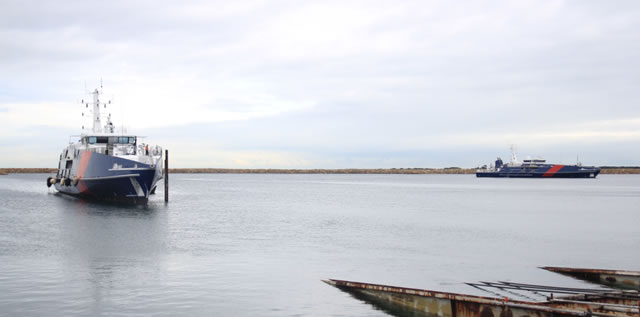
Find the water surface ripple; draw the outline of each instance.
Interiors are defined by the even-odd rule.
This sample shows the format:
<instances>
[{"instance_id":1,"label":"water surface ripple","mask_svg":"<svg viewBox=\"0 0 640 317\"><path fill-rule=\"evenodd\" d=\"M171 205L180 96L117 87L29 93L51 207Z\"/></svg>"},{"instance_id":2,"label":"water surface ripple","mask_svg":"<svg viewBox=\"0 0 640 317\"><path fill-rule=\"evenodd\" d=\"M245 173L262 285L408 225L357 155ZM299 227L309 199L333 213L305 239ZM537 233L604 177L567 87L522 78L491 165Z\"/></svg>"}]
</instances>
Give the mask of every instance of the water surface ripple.
<instances>
[{"instance_id":1,"label":"water surface ripple","mask_svg":"<svg viewBox=\"0 0 640 317\"><path fill-rule=\"evenodd\" d=\"M171 176L171 203L164 204L161 190L146 207L123 207L87 202L54 193L45 187L46 174L12 175L0 177L0 314L28 316L56 315L163 316L187 315L254 316L386 316L383 312L319 281L334 278L483 295L462 282L506 280L520 282L582 287L587 284L536 268L546 265L640 270L640 175L602 175L595 179L480 179L467 175L320 175L176 174Z\"/></svg>"}]
</instances>

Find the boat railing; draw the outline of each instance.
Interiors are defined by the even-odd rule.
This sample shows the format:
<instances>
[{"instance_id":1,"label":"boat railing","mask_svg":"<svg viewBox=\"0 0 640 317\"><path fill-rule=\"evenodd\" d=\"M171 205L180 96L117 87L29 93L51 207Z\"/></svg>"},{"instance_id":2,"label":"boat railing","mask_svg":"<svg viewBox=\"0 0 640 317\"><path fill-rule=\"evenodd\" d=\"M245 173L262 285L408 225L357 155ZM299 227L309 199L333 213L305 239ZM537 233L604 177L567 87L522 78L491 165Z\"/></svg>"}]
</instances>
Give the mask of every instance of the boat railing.
<instances>
[{"instance_id":1,"label":"boat railing","mask_svg":"<svg viewBox=\"0 0 640 317\"><path fill-rule=\"evenodd\" d=\"M91 146L86 149L90 152L98 153L101 154L105 154L106 150L106 146Z\"/></svg>"},{"instance_id":2,"label":"boat railing","mask_svg":"<svg viewBox=\"0 0 640 317\"><path fill-rule=\"evenodd\" d=\"M476 170L476 172L496 172L500 171L500 168L497 168L492 165L490 166L483 165L485 166L479 167Z\"/></svg>"},{"instance_id":3,"label":"boat railing","mask_svg":"<svg viewBox=\"0 0 640 317\"><path fill-rule=\"evenodd\" d=\"M146 144L138 144L138 158L140 162L151 165L154 165L161 161L162 155L162 148L158 145L153 146Z\"/></svg>"}]
</instances>

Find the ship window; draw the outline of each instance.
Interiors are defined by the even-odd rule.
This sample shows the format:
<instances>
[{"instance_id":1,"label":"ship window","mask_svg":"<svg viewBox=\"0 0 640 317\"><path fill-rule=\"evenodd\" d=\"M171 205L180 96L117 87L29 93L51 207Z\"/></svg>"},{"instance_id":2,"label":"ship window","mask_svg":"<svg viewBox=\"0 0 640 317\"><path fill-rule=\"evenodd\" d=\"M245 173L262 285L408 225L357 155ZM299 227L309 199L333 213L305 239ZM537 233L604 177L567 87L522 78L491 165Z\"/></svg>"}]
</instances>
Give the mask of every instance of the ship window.
<instances>
[{"instance_id":1,"label":"ship window","mask_svg":"<svg viewBox=\"0 0 640 317\"><path fill-rule=\"evenodd\" d=\"M66 169L70 169L72 166L73 160L67 160L66 163L65 169L66 167Z\"/></svg>"},{"instance_id":2,"label":"ship window","mask_svg":"<svg viewBox=\"0 0 640 317\"><path fill-rule=\"evenodd\" d=\"M119 142L117 143L125 144L129 143L128 137L119 137Z\"/></svg>"},{"instance_id":3,"label":"ship window","mask_svg":"<svg viewBox=\"0 0 640 317\"><path fill-rule=\"evenodd\" d=\"M108 143L108 137L97 137L97 143Z\"/></svg>"},{"instance_id":4,"label":"ship window","mask_svg":"<svg viewBox=\"0 0 640 317\"><path fill-rule=\"evenodd\" d=\"M108 143L111 144L119 143L118 142L118 137L109 137L108 139Z\"/></svg>"},{"instance_id":5,"label":"ship window","mask_svg":"<svg viewBox=\"0 0 640 317\"><path fill-rule=\"evenodd\" d=\"M134 137L129 137L129 144L135 144L136 142L136 138Z\"/></svg>"},{"instance_id":6,"label":"ship window","mask_svg":"<svg viewBox=\"0 0 640 317\"><path fill-rule=\"evenodd\" d=\"M88 140L89 144L95 144L97 142L97 138L95 137L89 137Z\"/></svg>"}]
</instances>

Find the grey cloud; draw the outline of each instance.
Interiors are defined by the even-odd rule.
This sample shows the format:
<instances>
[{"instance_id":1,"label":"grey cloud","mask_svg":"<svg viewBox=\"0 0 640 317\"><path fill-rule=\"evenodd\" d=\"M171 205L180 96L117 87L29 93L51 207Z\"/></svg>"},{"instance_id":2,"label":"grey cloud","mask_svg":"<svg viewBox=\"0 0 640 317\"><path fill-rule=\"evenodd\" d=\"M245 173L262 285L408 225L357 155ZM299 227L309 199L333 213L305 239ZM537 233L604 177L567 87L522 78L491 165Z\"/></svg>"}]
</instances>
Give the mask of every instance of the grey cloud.
<instances>
[{"instance_id":1,"label":"grey cloud","mask_svg":"<svg viewBox=\"0 0 640 317\"><path fill-rule=\"evenodd\" d=\"M286 34L269 33L270 28L283 17L297 12L305 4L294 2L256 2L241 8L230 8L228 3L159 1L73 2L32 2L4 2L0 15L0 63L6 71L0 77L3 87L12 87L0 96L0 100L54 100L76 98L82 80L105 76L107 80L123 80L119 76L161 77L176 81L189 80L214 92L220 88L213 83L235 82L258 88L275 99L296 103L311 102L314 108L247 121L181 127L171 134L191 139L191 133L216 139L229 148L287 149L322 156L317 149L331 153L347 153L351 151L388 156L393 153L419 161L419 156L428 154L403 145L401 139L445 139L455 134L492 133L496 134L551 129L570 123L640 117L639 65L640 44L640 5L634 1L610 3L595 1L539 2L469 2L464 5L443 2L427 4L422 1L395 3L386 13L353 29L331 30L329 44L313 38L286 39ZM215 101L203 100L202 105L220 111L248 112L255 108L249 99L224 95ZM349 32L356 35L343 46L326 47ZM301 54L290 57L278 47L301 48ZM385 3L347 2L370 9ZM506 145L498 144L493 150L502 150ZM327 31L333 21L327 19Z\"/></svg>"}]
</instances>

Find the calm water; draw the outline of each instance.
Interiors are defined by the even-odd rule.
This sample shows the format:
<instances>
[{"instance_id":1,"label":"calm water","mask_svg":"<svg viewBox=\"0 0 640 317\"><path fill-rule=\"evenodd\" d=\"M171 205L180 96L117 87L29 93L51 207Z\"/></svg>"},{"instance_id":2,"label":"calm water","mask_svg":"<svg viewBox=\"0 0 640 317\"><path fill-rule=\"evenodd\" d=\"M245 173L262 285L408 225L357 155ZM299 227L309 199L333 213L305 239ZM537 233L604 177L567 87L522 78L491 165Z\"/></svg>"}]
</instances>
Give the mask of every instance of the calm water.
<instances>
[{"instance_id":1,"label":"calm water","mask_svg":"<svg viewBox=\"0 0 640 317\"><path fill-rule=\"evenodd\" d=\"M584 283L535 268L544 265L629 269L640 270L640 176L600 176L596 179L566 180L480 179L464 175L175 175L171 176L171 202L165 206L161 190L146 207L118 207L85 202L57 194L45 187L45 175L0 175L0 315L100 315L339 316L386 316L383 312L321 282L321 279L332 278L479 294L463 282L506 280L582 287Z\"/></svg>"}]
</instances>

